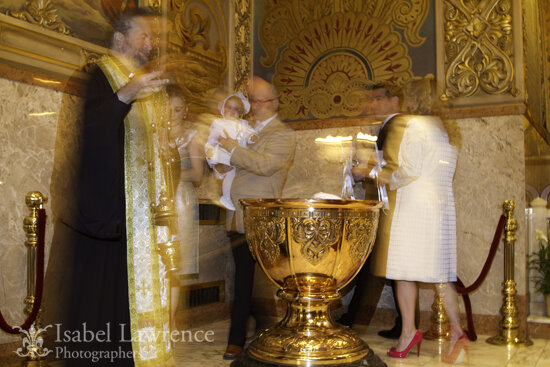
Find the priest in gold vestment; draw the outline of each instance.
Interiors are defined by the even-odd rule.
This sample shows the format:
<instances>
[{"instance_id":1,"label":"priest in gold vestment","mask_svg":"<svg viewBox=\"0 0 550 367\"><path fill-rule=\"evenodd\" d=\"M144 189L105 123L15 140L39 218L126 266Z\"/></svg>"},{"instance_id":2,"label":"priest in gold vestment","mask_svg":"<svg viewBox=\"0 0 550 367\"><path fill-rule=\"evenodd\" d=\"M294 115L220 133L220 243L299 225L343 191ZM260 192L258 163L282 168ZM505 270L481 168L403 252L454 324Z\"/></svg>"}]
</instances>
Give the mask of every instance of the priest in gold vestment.
<instances>
[{"instance_id":1,"label":"priest in gold vestment","mask_svg":"<svg viewBox=\"0 0 550 367\"><path fill-rule=\"evenodd\" d=\"M167 240L166 228L155 226L152 207L158 202L163 181L156 125L165 110L165 99L159 91L167 81L160 78L160 72L144 72L153 45L150 27L151 15L142 11L122 16L115 26L111 53L97 61L97 67L92 73L87 91L82 126L81 156L75 210L61 219L74 252L72 264L75 270L68 312L70 316L61 341L66 342L69 353L59 356L66 360L68 366L106 365L127 366L174 366L169 324L169 282L165 268L156 249L156 244Z\"/></svg>"}]
</instances>

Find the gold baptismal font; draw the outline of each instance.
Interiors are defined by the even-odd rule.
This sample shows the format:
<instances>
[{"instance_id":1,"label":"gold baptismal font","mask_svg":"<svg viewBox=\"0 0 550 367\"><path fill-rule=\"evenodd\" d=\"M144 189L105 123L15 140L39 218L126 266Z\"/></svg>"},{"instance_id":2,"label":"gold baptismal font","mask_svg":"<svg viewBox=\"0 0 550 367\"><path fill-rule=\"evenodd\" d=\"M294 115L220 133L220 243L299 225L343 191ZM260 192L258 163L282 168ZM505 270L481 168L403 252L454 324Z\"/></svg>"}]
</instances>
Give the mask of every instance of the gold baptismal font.
<instances>
[{"instance_id":1,"label":"gold baptismal font","mask_svg":"<svg viewBox=\"0 0 550 367\"><path fill-rule=\"evenodd\" d=\"M252 254L271 281L279 287L278 296L287 301L287 312L283 319L276 325L262 331L250 345L246 353L255 360L274 365L342 365L358 361L365 357L370 350L354 331L334 322L329 311L329 304L341 297L340 290L351 281L361 268L373 248L379 219L379 211L383 204L375 201L316 199L245 199L240 201L244 209L245 233Z\"/></svg>"}]
</instances>

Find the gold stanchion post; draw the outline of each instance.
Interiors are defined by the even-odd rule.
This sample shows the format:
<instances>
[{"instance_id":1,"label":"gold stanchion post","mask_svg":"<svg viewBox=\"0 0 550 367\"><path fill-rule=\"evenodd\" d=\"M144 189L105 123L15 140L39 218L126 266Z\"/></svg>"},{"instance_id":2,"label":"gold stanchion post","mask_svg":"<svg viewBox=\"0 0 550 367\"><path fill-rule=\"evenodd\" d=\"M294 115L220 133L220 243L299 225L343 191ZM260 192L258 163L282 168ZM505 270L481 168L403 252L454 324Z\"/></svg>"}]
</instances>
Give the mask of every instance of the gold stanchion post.
<instances>
[{"instance_id":1,"label":"gold stanchion post","mask_svg":"<svg viewBox=\"0 0 550 367\"><path fill-rule=\"evenodd\" d=\"M443 302L437 290L434 293L434 301L432 305L432 315L431 319L432 323L430 329L423 334L423 338L430 340L444 341L450 339L450 324L444 308ZM436 284L435 287L441 286L440 284Z\"/></svg>"},{"instance_id":2,"label":"gold stanchion post","mask_svg":"<svg viewBox=\"0 0 550 367\"><path fill-rule=\"evenodd\" d=\"M27 193L25 200L30 212L29 216L24 218L23 226L27 238L25 242L27 249L27 296L24 301L25 305L25 312L29 315L32 311L35 300L34 296L36 280L36 270L38 235L38 210L43 208L43 204L48 201L40 192L36 191ZM45 331L41 329L40 313L39 309L36 319L29 329L28 333L22 333L23 338L29 339L25 345L26 351L26 360L21 364L24 366L46 366L43 358L45 354L42 343L43 338L37 336Z\"/></svg>"},{"instance_id":3,"label":"gold stanchion post","mask_svg":"<svg viewBox=\"0 0 550 367\"><path fill-rule=\"evenodd\" d=\"M531 340L519 337L519 327L517 315L516 298L516 293L514 277L514 256L515 234L517 227L517 221L513 218L513 214L515 207L515 203L511 199L504 202L503 208L507 221L505 226L504 241L504 282L502 283L503 304L500 310L502 318L500 322L500 334L491 338L487 339L488 343L496 345L505 345L510 346L519 345L528 346L533 344Z\"/></svg>"}]
</instances>

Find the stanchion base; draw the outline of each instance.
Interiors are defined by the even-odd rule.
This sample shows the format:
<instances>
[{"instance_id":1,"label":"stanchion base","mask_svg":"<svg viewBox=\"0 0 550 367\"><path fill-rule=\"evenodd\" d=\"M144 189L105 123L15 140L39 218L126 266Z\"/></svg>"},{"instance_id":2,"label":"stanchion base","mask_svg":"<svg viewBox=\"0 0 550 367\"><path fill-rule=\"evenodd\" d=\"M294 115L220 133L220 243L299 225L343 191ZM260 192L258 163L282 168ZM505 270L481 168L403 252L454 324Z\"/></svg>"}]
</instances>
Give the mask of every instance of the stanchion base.
<instances>
[{"instance_id":1,"label":"stanchion base","mask_svg":"<svg viewBox=\"0 0 550 367\"><path fill-rule=\"evenodd\" d=\"M441 342L450 340L450 333L438 333L431 330L424 332L423 334L422 332L423 339L437 341Z\"/></svg>"},{"instance_id":2,"label":"stanchion base","mask_svg":"<svg viewBox=\"0 0 550 367\"><path fill-rule=\"evenodd\" d=\"M359 360L352 363L343 364L325 365L321 365L324 367L388 367L370 348L368 354L363 358ZM251 357L250 356L247 351L243 351L237 359L230 364L230 367L289 367L289 365L275 364L268 363L259 361ZM313 364L308 364L308 366L317 366L314 362Z\"/></svg>"},{"instance_id":3,"label":"stanchion base","mask_svg":"<svg viewBox=\"0 0 550 367\"><path fill-rule=\"evenodd\" d=\"M488 343L494 345L521 346L525 347L533 345L533 342L529 339L524 339L519 337L513 338L507 338L501 335L500 335L489 338L485 341Z\"/></svg>"},{"instance_id":4,"label":"stanchion base","mask_svg":"<svg viewBox=\"0 0 550 367\"><path fill-rule=\"evenodd\" d=\"M22 367L49 367L51 366L50 363L49 363L44 360L23 360L21 364Z\"/></svg>"}]
</instances>

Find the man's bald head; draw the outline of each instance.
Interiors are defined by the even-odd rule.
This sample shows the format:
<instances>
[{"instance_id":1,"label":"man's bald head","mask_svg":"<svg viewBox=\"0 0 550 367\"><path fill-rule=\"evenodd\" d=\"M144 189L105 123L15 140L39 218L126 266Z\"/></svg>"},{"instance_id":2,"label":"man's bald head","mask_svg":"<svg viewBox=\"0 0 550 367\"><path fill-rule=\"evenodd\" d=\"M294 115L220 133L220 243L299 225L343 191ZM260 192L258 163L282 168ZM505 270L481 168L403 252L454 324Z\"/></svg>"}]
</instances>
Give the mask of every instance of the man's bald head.
<instances>
[{"instance_id":1,"label":"man's bald head","mask_svg":"<svg viewBox=\"0 0 550 367\"><path fill-rule=\"evenodd\" d=\"M274 85L259 77L254 77L249 83L248 87L249 91L249 97L251 105L251 111L255 118L260 121L263 121L277 113L279 103L277 90Z\"/></svg>"}]
</instances>

